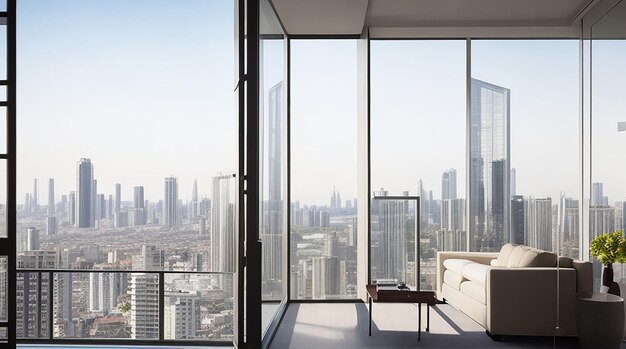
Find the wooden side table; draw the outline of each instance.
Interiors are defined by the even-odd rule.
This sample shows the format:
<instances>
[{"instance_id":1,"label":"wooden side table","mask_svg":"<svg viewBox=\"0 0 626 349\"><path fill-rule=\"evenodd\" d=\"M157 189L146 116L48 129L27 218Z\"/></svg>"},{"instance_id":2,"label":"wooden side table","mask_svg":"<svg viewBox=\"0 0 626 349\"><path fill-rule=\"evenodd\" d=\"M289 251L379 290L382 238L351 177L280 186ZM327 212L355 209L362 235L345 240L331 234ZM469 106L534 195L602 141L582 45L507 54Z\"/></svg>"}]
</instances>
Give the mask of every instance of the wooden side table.
<instances>
[{"instance_id":1,"label":"wooden side table","mask_svg":"<svg viewBox=\"0 0 626 349\"><path fill-rule=\"evenodd\" d=\"M440 303L436 298L434 291L395 290L390 290L378 291L376 285L368 284L366 288L368 294L369 306L369 336L371 336L371 330L373 307L373 302L390 303L418 303L418 342L421 338L421 304L427 304L427 318L426 331L429 332L429 312L430 306Z\"/></svg>"}]
</instances>

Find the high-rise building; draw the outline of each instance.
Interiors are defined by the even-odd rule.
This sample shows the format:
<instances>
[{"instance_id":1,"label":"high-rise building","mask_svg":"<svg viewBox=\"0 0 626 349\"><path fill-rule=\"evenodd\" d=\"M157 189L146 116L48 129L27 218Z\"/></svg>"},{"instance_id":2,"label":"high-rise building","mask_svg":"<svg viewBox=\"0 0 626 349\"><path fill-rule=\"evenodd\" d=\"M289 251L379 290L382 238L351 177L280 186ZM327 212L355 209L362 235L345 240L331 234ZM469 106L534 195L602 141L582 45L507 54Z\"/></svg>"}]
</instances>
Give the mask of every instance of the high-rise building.
<instances>
[{"instance_id":1,"label":"high-rise building","mask_svg":"<svg viewBox=\"0 0 626 349\"><path fill-rule=\"evenodd\" d=\"M199 211L198 194L197 183L197 179L194 179L194 181L192 191L192 199L190 205L190 218L191 222L197 222L199 217Z\"/></svg>"},{"instance_id":2,"label":"high-rise building","mask_svg":"<svg viewBox=\"0 0 626 349\"><path fill-rule=\"evenodd\" d=\"M177 227L179 218L178 205L178 191L177 178L173 177L166 177L165 180L164 192L163 215L163 225L169 227Z\"/></svg>"},{"instance_id":3,"label":"high-rise building","mask_svg":"<svg viewBox=\"0 0 626 349\"><path fill-rule=\"evenodd\" d=\"M133 225L142 225L146 223L145 211L144 190L144 186L134 186L133 205Z\"/></svg>"},{"instance_id":4,"label":"high-rise building","mask_svg":"<svg viewBox=\"0 0 626 349\"><path fill-rule=\"evenodd\" d=\"M48 216L46 219L47 235L53 235L57 233L58 225L56 216Z\"/></svg>"},{"instance_id":5,"label":"high-rise building","mask_svg":"<svg viewBox=\"0 0 626 349\"><path fill-rule=\"evenodd\" d=\"M114 212L117 212L121 210L121 184L117 183L115 185L115 197Z\"/></svg>"},{"instance_id":6,"label":"high-rise building","mask_svg":"<svg viewBox=\"0 0 626 349\"><path fill-rule=\"evenodd\" d=\"M282 257L283 236L285 229L285 213L286 207L283 195L284 176L283 171L283 144L285 140L283 109L283 83L279 82L269 90L268 99L268 138L267 142L268 146L267 154L268 164L266 197L262 204L261 217L262 262L262 292L264 296L282 298L282 276L283 272Z\"/></svg>"},{"instance_id":7,"label":"high-rise building","mask_svg":"<svg viewBox=\"0 0 626 349\"><path fill-rule=\"evenodd\" d=\"M235 230L236 222L235 207L236 199L234 193L236 183L234 175L219 175L212 178L211 223L211 246L210 265L211 271L220 272L235 272Z\"/></svg>"},{"instance_id":8,"label":"high-rise building","mask_svg":"<svg viewBox=\"0 0 626 349\"><path fill-rule=\"evenodd\" d=\"M140 273L131 273L128 295L130 295L130 314L131 338L135 339L148 338L158 338L159 311L158 288L159 283L158 274ZM160 270L162 267L162 257L161 251L150 245L143 245L139 254L132 256L132 267L135 270L148 271Z\"/></svg>"},{"instance_id":9,"label":"high-rise building","mask_svg":"<svg viewBox=\"0 0 626 349\"><path fill-rule=\"evenodd\" d=\"M517 195L516 192L516 170L515 168L511 168L510 177L510 193L511 197Z\"/></svg>"},{"instance_id":10,"label":"high-rise building","mask_svg":"<svg viewBox=\"0 0 626 349\"><path fill-rule=\"evenodd\" d=\"M91 185L91 205L90 226L95 228L96 224L96 220L97 220L99 216L99 212L98 211L99 207L96 206L98 202L97 193L97 180L93 178Z\"/></svg>"},{"instance_id":11,"label":"high-rise building","mask_svg":"<svg viewBox=\"0 0 626 349\"><path fill-rule=\"evenodd\" d=\"M317 257L313 258L312 277L312 290L314 299L323 299L332 296L336 296L340 294L340 278L339 274L340 270L340 265L338 257L324 256L322 257Z\"/></svg>"},{"instance_id":12,"label":"high-rise building","mask_svg":"<svg viewBox=\"0 0 626 349\"><path fill-rule=\"evenodd\" d=\"M8 260L6 256L0 256L0 322L6 322L8 321L7 317L8 313L8 303L7 305L8 297Z\"/></svg>"},{"instance_id":13,"label":"high-rise building","mask_svg":"<svg viewBox=\"0 0 626 349\"><path fill-rule=\"evenodd\" d=\"M524 197L520 195L515 195L511 197L511 215L510 215L512 243L522 245L527 244L526 240L525 227L525 222L526 218L525 209L526 203Z\"/></svg>"},{"instance_id":14,"label":"high-rise building","mask_svg":"<svg viewBox=\"0 0 626 349\"><path fill-rule=\"evenodd\" d=\"M446 171L442 175L442 200L455 199L457 198L457 174L455 169L451 169Z\"/></svg>"},{"instance_id":15,"label":"high-rise building","mask_svg":"<svg viewBox=\"0 0 626 349\"><path fill-rule=\"evenodd\" d=\"M18 253L25 251L31 251L40 249L40 235L39 230L33 227L29 227L26 231L20 230L17 235L17 244L16 249Z\"/></svg>"},{"instance_id":16,"label":"high-rise building","mask_svg":"<svg viewBox=\"0 0 626 349\"><path fill-rule=\"evenodd\" d=\"M33 210L33 212L37 213L39 208L38 191L38 180L36 177L34 180L34 185L32 199L32 203L31 203Z\"/></svg>"},{"instance_id":17,"label":"high-rise building","mask_svg":"<svg viewBox=\"0 0 626 349\"><path fill-rule=\"evenodd\" d=\"M528 246L547 251L552 251L552 205L551 198L532 198L532 197L527 200L525 209L526 217L526 221L525 232L527 237L526 242Z\"/></svg>"},{"instance_id":18,"label":"high-rise building","mask_svg":"<svg viewBox=\"0 0 626 349\"><path fill-rule=\"evenodd\" d=\"M90 159L82 158L77 164L77 189L75 193L76 210L75 219L75 226L79 228L93 227L91 219L93 210L95 209L92 205L93 171L93 167Z\"/></svg>"},{"instance_id":19,"label":"high-rise building","mask_svg":"<svg viewBox=\"0 0 626 349\"><path fill-rule=\"evenodd\" d=\"M510 188L510 140L509 136L510 124L510 90L476 79L471 79L470 153L469 190L469 219L470 251L498 251L504 243L511 241L509 226Z\"/></svg>"},{"instance_id":20,"label":"high-rise building","mask_svg":"<svg viewBox=\"0 0 626 349\"><path fill-rule=\"evenodd\" d=\"M51 178L49 179L48 194L48 206L47 208L48 212L48 216L53 216L56 214L55 205L54 181L54 180L55 179Z\"/></svg>"},{"instance_id":21,"label":"high-rise building","mask_svg":"<svg viewBox=\"0 0 626 349\"><path fill-rule=\"evenodd\" d=\"M605 200L605 197L603 193L603 183L597 182L593 183L592 182L591 199L591 203L589 203L593 206L608 206L608 199Z\"/></svg>"},{"instance_id":22,"label":"high-rise building","mask_svg":"<svg viewBox=\"0 0 626 349\"><path fill-rule=\"evenodd\" d=\"M441 229L451 231L465 231L465 200L458 198L456 199L450 199L442 200L441 203L440 215L441 219Z\"/></svg>"},{"instance_id":23,"label":"high-rise building","mask_svg":"<svg viewBox=\"0 0 626 349\"><path fill-rule=\"evenodd\" d=\"M118 297L127 292L127 275L122 273L93 272L89 274L89 310L93 312L100 312L105 314L116 310L118 305ZM114 269L115 265L104 263L102 264L96 264L93 269Z\"/></svg>"},{"instance_id":24,"label":"high-rise building","mask_svg":"<svg viewBox=\"0 0 626 349\"><path fill-rule=\"evenodd\" d=\"M75 191L71 191L68 197L68 216L69 222L71 226L77 226L78 224L76 217L77 211L78 213L76 206L76 193Z\"/></svg>"}]
</instances>

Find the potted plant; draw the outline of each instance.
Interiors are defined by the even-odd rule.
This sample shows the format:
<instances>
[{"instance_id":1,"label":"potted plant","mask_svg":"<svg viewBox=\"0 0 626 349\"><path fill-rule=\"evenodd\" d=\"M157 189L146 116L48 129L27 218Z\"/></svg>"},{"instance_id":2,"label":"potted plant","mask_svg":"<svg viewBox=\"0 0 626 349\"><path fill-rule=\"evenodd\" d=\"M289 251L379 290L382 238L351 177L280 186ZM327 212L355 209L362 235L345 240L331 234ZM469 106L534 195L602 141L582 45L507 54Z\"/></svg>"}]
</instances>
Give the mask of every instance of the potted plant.
<instances>
[{"instance_id":1,"label":"potted plant","mask_svg":"<svg viewBox=\"0 0 626 349\"><path fill-rule=\"evenodd\" d=\"M614 294L620 297L620 292L619 285L613 280L613 273L612 264L616 262L621 263L626 262L626 239L624 238L623 231L619 230L611 233L604 233L594 238L590 243L590 254L595 257L603 264L602 281L602 286L608 287L608 293Z\"/></svg>"}]
</instances>

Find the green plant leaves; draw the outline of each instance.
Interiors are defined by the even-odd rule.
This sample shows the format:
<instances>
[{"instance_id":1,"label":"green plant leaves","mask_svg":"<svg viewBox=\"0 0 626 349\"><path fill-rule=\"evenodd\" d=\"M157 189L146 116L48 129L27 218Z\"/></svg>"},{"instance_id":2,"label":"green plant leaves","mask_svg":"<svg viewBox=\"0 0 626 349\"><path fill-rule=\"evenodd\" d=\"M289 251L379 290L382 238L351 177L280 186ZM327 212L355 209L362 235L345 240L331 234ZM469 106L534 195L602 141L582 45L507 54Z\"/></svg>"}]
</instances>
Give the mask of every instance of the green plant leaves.
<instances>
[{"instance_id":1,"label":"green plant leaves","mask_svg":"<svg viewBox=\"0 0 626 349\"><path fill-rule=\"evenodd\" d=\"M616 262L621 263L626 262L626 240L624 237L623 231L619 230L610 233L604 233L594 238L590 243L590 254L595 257L604 265L609 265Z\"/></svg>"}]
</instances>

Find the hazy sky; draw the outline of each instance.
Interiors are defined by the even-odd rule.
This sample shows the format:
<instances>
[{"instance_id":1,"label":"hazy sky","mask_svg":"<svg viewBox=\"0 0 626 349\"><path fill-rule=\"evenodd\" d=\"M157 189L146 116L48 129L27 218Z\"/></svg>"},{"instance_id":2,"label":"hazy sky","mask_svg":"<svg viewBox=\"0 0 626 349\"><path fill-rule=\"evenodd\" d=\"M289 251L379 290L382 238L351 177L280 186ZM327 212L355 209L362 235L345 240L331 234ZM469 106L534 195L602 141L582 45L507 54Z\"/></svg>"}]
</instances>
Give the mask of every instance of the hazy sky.
<instances>
[{"instance_id":1,"label":"hazy sky","mask_svg":"<svg viewBox=\"0 0 626 349\"><path fill-rule=\"evenodd\" d=\"M46 204L48 178L55 178L57 199L75 188L76 162L82 157L92 158L100 193L113 194L115 182L122 183L123 200L132 200L132 186L145 185L146 199L159 200L163 195L163 178L172 175L179 177L179 197L188 201L194 177L198 179L200 195L210 194L210 178L217 173L237 170L237 135L233 8L231 1L174 0L20 0L18 10L18 202L23 202L24 193L32 192L33 178L39 178L40 204ZM465 40L405 41L372 41L372 190L384 187L395 195L406 189L414 193L419 179L440 198L441 172L452 167L458 171L458 196L465 197ZM477 41L472 42L472 77L511 89L511 165L517 169L517 194L558 197L560 191L577 198L579 177L578 41ZM308 203L328 204L333 184L345 200L356 197L357 106L356 91L356 42L352 40L293 40L292 45L292 197ZM603 181L611 201L626 197L624 160L619 149L626 147L626 133L616 133L616 121L626 121L626 89L622 83L626 78L626 44L612 41L603 47L599 42L594 58L596 131L594 155L594 180ZM266 42L264 68L267 89L280 80L284 66L281 41Z\"/></svg>"}]
</instances>

